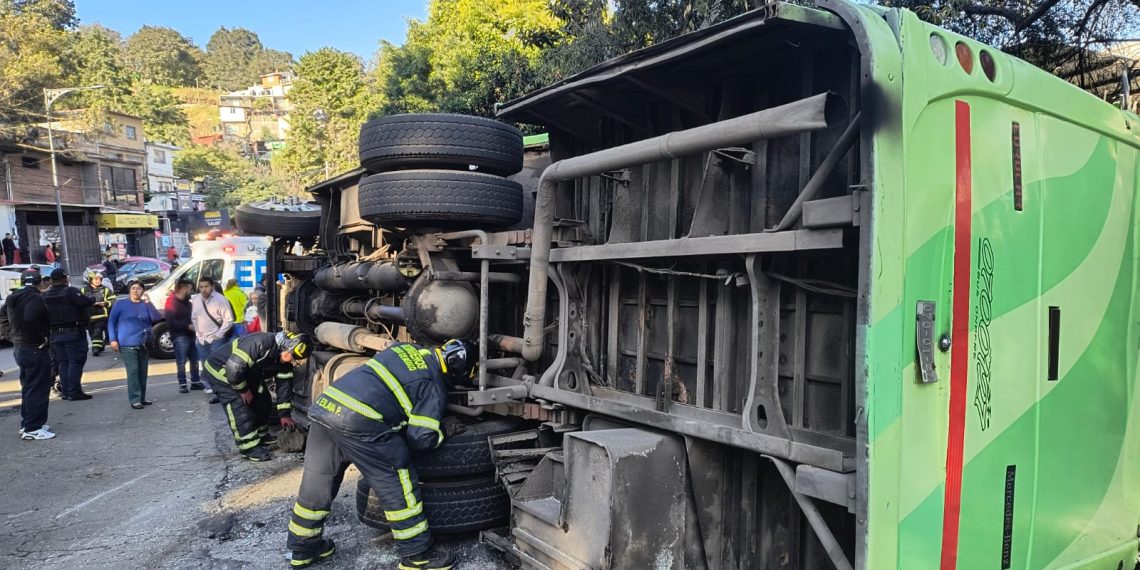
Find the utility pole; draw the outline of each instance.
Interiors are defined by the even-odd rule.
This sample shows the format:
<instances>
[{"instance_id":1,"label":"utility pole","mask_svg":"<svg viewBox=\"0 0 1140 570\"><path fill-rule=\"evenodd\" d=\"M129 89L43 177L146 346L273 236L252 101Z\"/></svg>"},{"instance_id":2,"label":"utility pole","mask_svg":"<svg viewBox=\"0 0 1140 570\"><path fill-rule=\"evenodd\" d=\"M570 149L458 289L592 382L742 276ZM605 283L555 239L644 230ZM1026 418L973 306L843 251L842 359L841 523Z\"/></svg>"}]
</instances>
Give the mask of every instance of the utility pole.
<instances>
[{"instance_id":1,"label":"utility pole","mask_svg":"<svg viewBox=\"0 0 1140 570\"><path fill-rule=\"evenodd\" d=\"M102 84L93 86L50 89L44 88L44 96L48 133L50 158L52 173L52 184L55 194L59 239L62 243L63 251L61 266L71 273L69 263L70 259L68 243L66 238L58 173L56 151L54 143L52 109L53 103L62 96L75 91L102 89Z\"/></svg>"}]
</instances>

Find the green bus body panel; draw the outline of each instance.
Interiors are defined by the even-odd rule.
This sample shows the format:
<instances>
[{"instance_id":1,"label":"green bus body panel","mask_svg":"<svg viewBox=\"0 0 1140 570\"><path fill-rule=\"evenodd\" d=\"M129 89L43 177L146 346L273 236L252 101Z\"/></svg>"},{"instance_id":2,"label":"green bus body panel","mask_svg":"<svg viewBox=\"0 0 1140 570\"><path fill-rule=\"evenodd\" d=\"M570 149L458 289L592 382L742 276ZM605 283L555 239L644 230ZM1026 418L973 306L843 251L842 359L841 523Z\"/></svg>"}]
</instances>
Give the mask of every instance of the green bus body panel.
<instances>
[{"instance_id":1,"label":"green bus body panel","mask_svg":"<svg viewBox=\"0 0 1140 570\"><path fill-rule=\"evenodd\" d=\"M1137 282L1140 164L1140 120L1036 68L976 42L922 22L908 11L892 10L887 16L860 6L844 19L859 33L870 56L864 111L869 116L872 183L869 316L861 334L866 379L866 536L861 538L860 568L909 570L942 567L953 351L934 353L939 382L922 385L916 366L915 313L918 301L936 302L936 335L952 331L955 278L957 106L969 106L971 203L969 290L969 341L962 457L960 523L956 553L956 568L1115 568L1121 560L1128 569L1136 561L1140 512L1140 402L1135 385L1140 348L1140 286ZM953 56L958 41L970 47L976 59L983 48L995 57L997 74L990 82L978 66L967 76ZM1049 380L1049 308L1060 309L1057 380ZM1014 209L1013 123L1020 134L1022 209ZM945 39L950 56L944 65L932 56L931 33Z\"/></svg>"}]
</instances>

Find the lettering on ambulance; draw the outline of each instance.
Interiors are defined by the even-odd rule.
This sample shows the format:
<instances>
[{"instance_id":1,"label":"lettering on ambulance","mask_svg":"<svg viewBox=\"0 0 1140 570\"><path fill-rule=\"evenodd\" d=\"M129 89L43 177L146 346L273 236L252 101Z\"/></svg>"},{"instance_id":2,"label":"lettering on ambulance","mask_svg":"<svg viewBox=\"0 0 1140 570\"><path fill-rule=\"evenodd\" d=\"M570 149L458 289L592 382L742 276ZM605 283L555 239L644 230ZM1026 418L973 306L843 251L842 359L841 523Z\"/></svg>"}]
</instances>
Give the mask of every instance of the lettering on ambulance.
<instances>
[{"instance_id":1,"label":"lettering on ambulance","mask_svg":"<svg viewBox=\"0 0 1140 570\"><path fill-rule=\"evenodd\" d=\"M245 259L234 260L234 277L238 282L239 286L243 288L250 289L254 288L261 280L266 270L266 261L262 259L253 260Z\"/></svg>"},{"instance_id":2,"label":"lettering on ambulance","mask_svg":"<svg viewBox=\"0 0 1140 570\"><path fill-rule=\"evenodd\" d=\"M975 361L977 381L973 403L977 411L981 431L989 429L991 416L991 387L992 349L990 333L990 326L992 318L992 310L995 258L993 248L988 238L981 238L978 245L978 267L976 277L976 296L974 320L975 328L974 335L973 356Z\"/></svg>"},{"instance_id":3,"label":"lettering on ambulance","mask_svg":"<svg viewBox=\"0 0 1140 570\"><path fill-rule=\"evenodd\" d=\"M402 345L395 348L394 351L397 354L409 371L426 370L428 367L421 354L410 345Z\"/></svg>"}]
</instances>

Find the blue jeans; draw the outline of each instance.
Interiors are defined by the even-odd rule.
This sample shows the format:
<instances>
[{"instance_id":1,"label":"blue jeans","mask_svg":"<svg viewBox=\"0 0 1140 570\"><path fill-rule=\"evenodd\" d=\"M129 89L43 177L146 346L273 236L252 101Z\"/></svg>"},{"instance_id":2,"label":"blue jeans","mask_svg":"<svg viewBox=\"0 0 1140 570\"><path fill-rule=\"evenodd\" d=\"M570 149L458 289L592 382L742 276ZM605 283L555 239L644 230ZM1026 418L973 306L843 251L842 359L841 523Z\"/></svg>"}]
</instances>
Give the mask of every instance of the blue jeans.
<instances>
[{"instance_id":1,"label":"blue jeans","mask_svg":"<svg viewBox=\"0 0 1140 570\"><path fill-rule=\"evenodd\" d=\"M76 328L52 334L50 344L58 366L59 372L62 396L67 398L76 396L82 393L81 380L87 357L87 333L85 329Z\"/></svg>"},{"instance_id":2,"label":"blue jeans","mask_svg":"<svg viewBox=\"0 0 1140 570\"><path fill-rule=\"evenodd\" d=\"M149 353L146 346L125 346L120 349L121 358L124 363L127 374L127 389L129 401L133 404L140 403L145 400L148 371Z\"/></svg>"},{"instance_id":3,"label":"blue jeans","mask_svg":"<svg viewBox=\"0 0 1140 570\"><path fill-rule=\"evenodd\" d=\"M229 339L220 339L207 343L197 342L197 355L199 360L203 362L206 360L211 352L226 343Z\"/></svg>"},{"instance_id":4,"label":"blue jeans","mask_svg":"<svg viewBox=\"0 0 1140 570\"><path fill-rule=\"evenodd\" d=\"M180 386L186 386L186 369L188 363L190 370L190 379L193 384L200 384L198 347L194 337L190 335L178 335L172 334L171 337L174 347L176 362L177 379Z\"/></svg>"}]
</instances>

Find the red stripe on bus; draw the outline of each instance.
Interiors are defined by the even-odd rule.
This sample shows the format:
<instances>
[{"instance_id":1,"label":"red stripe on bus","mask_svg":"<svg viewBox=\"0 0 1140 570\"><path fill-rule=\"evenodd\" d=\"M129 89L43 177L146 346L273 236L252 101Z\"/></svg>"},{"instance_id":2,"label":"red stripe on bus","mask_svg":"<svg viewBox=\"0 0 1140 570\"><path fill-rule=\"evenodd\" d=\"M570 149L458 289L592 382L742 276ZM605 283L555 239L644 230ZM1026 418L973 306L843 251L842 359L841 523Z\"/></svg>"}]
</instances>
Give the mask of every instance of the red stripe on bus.
<instances>
[{"instance_id":1,"label":"red stripe on bus","mask_svg":"<svg viewBox=\"0 0 1140 570\"><path fill-rule=\"evenodd\" d=\"M955 117L956 193L952 313L952 337L950 371L949 427L948 432L941 560L941 570L956 570L959 534L963 461L963 452L969 360L969 335L972 237L971 232L971 163L970 106L962 101L956 101Z\"/></svg>"}]
</instances>

